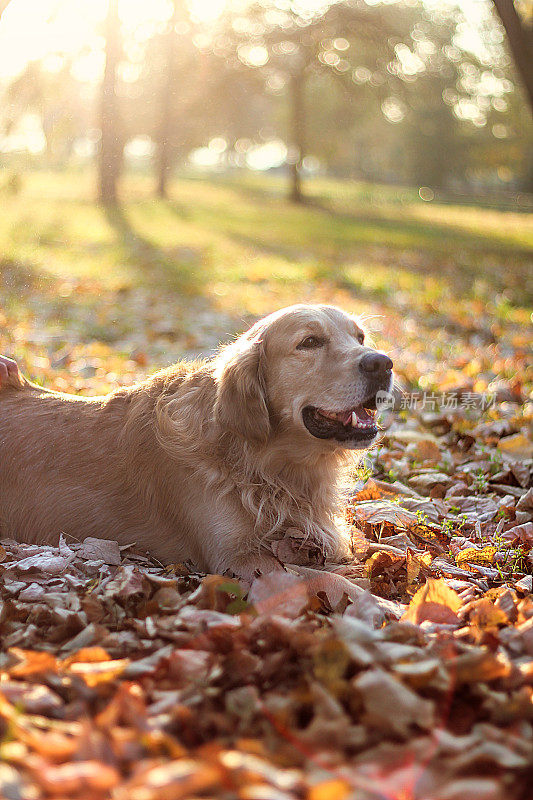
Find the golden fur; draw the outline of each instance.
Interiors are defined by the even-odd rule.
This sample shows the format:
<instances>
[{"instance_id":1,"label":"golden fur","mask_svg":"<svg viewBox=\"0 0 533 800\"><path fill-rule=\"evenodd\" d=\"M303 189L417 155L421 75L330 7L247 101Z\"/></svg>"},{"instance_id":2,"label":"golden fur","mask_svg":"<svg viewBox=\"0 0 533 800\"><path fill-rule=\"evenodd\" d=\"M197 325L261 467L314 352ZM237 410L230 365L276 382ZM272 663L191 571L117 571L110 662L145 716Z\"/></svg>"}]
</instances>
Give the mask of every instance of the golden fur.
<instances>
[{"instance_id":1,"label":"golden fur","mask_svg":"<svg viewBox=\"0 0 533 800\"><path fill-rule=\"evenodd\" d=\"M337 478L349 452L337 441L314 438L302 423L302 407L308 403L325 408L347 408L364 398L358 363L364 354L372 351L360 342L361 330L353 318L332 306L302 306L287 308L260 321L211 361L177 364L130 388L120 389L105 397L83 398L44 390L22 379L12 361L0 361L0 536L41 543L54 543L61 532L80 540L92 536L119 540L120 545L135 543L163 562L191 560L201 569L216 572L231 571L244 577L279 566L267 543L295 527L331 561L340 561L350 554L346 535L335 525ZM326 336L328 345L317 350L300 350L296 347L304 336Z\"/></svg>"}]
</instances>

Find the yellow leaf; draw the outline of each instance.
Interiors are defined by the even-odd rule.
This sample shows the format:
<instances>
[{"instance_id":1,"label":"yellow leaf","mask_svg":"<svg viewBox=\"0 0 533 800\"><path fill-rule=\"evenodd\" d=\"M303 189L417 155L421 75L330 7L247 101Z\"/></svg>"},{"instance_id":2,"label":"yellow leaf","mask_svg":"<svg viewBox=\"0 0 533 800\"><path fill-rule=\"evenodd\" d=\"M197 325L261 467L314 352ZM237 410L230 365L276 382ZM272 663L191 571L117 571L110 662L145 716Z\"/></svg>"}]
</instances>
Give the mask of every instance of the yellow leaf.
<instances>
[{"instance_id":1,"label":"yellow leaf","mask_svg":"<svg viewBox=\"0 0 533 800\"><path fill-rule=\"evenodd\" d=\"M533 445L529 439L522 433L518 433L513 435L502 438L497 445L498 450L513 457L519 457L528 459L533 457Z\"/></svg>"},{"instance_id":2,"label":"yellow leaf","mask_svg":"<svg viewBox=\"0 0 533 800\"><path fill-rule=\"evenodd\" d=\"M458 566L462 565L469 562L484 565L489 565L493 563L495 554L498 550L492 546L487 546L480 550L473 547L466 548L458 553L456 557L456 562Z\"/></svg>"}]
</instances>

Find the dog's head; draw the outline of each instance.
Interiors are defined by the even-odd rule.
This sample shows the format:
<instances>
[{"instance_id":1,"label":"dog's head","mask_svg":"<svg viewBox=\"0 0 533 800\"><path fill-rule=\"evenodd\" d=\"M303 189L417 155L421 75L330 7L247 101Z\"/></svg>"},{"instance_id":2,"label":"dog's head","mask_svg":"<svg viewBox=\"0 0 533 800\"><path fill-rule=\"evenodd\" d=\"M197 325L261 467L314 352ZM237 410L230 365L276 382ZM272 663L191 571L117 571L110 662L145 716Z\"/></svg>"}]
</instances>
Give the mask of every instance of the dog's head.
<instances>
[{"instance_id":1,"label":"dog's head","mask_svg":"<svg viewBox=\"0 0 533 800\"><path fill-rule=\"evenodd\" d=\"M216 365L217 393L215 414L220 424L250 441L265 442L274 430L282 430L324 446L357 449L367 448L379 433L374 420L377 392L391 392L393 362L388 356L365 345L363 331L355 318L332 306L297 305L284 309L261 320L223 351Z\"/></svg>"}]
</instances>

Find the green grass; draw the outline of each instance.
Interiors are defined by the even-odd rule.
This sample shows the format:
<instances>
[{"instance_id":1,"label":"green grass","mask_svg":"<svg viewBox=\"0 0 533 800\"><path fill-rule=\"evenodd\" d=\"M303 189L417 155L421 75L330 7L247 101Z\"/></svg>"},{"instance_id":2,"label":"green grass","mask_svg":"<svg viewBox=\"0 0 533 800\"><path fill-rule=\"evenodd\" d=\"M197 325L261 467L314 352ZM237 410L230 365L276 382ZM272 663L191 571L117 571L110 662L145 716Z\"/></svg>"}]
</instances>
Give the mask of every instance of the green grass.
<instances>
[{"instance_id":1,"label":"green grass","mask_svg":"<svg viewBox=\"0 0 533 800\"><path fill-rule=\"evenodd\" d=\"M124 182L122 209L110 213L92 202L92 175L34 173L24 176L22 193L4 199L0 228L0 248L5 258L24 263L45 274L93 277L115 288L156 281L174 291L209 294L223 306L228 295L246 311L259 312L271 301L296 299L331 285L365 299L393 297L398 292L420 291L420 298L433 302L453 296L478 297L488 301L498 295L505 305L526 305L533 291L530 284L533 246L533 220L530 214L422 202L414 190L317 180L308 184L309 204L298 208L285 201L281 179L256 176L241 181L185 179L174 182L169 202L151 198L148 178L131 177Z\"/></svg>"},{"instance_id":2,"label":"green grass","mask_svg":"<svg viewBox=\"0 0 533 800\"><path fill-rule=\"evenodd\" d=\"M509 210L421 201L416 190L320 179L307 182L308 203L298 207L285 200L285 182L277 176L247 175L238 179L185 177L173 182L169 201L153 198L151 181L145 176L129 175L123 183L120 207L109 210L94 202L94 177L90 172L36 173L23 174L21 192L10 195L6 187L9 175L0 173L0 350L18 356L33 376L57 387L96 393L185 355L211 351L219 341L244 328L250 319L294 302L331 302L368 317L379 344L389 350L403 370L406 385L450 385L464 378L488 384L494 367L503 380L517 380L517 363L526 366L533 277L533 215ZM509 360L510 347L519 362Z\"/></svg>"}]
</instances>

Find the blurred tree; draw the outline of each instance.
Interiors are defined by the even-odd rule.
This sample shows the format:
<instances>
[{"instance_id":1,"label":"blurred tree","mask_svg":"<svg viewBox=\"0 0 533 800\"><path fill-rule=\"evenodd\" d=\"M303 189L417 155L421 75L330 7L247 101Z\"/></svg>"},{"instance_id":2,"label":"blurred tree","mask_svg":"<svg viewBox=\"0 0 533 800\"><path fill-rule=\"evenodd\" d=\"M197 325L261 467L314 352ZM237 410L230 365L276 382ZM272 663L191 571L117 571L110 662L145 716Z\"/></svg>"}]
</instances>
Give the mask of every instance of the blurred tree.
<instances>
[{"instance_id":1,"label":"blurred tree","mask_svg":"<svg viewBox=\"0 0 533 800\"><path fill-rule=\"evenodd\" d=\"M100 110L100 127L101 133L99 155L99 175L98 190L99 200L106 205L114 205L117 201L117 188L123 165L123 133L120 129L120 123L117 94L117 69L121 53L121 43L120 24L118 8L118 0L109 0L108 10L105 29L105 66L101 89Z\"/></svg>"},{"instance_id":2,"label":"blurred tree","mask_svg":"<svg viewBox=\"0 0 533 800\"><path fill-rule=\"evenodd\" d=\"M200 53L192 41L195 33L194 27L186 12L181 0L176 0L171 19L162 29L156 31L144 44L134 63L138 70L137 80L129 83L123 98L123 119L126 136L130 138L140 135L149 137L155 144L156 191L162 196L166 196L168 180L174 163L203 141L206 134L205 118L208 114L205 104L205 91L203 87L204 67Z\"/></svg>"},{"instance_id":3,"label":"blurred tree","mask_svg":"<svg viewBox=\"0 0 533 800\"><path fill-rule=\"evenodd\" d=\"M306 12L264 0L226 16L210 46L244 68L261 74L266 92L276 96L281 138L288 142L291 174L290 197L297 202L302 199L301 176L309 153L345 174L352 174L356 165L361 176L375 179L379 176L442 187L458 176L464 180L466 165L465 145L476 128L485 127L493 99L500 115L506 105L502 97L512 86L504 74L505 62L492 52L486 57L464 50L459 43L464 18L455 7L428 8L421 4L397 2L379 6L369 5L361 0L342 0L316 12ZM287 109L280 101L286 98Z\"/></svg>"},{"instance_id":4,"label":"blurred tree","mask_svg":"<svg viewBox=\"0 0 533 800\"><path fill-rule=\"evenodd\" d=\"M5 130L8 135L29 114L34 114L38 118L46 144L46 159L49 164L56 166L63 164L70 158L75 141L90 127L92 120L91 108L87 101L87 87L82 85L72 76L70 60L64 59L62 65L55 69L45 69L42 63L35 61L29 63L20 75L16 76L7 88L4 119Z\"/></svg>"},{"instance_id":5,"label":"blurred tree","mask_svg":"<svg viewBox=\"0 0 533 800\"><path fill-rule=\"evenodd\" d=\"M167 183L172 163L171 143L175 101L175 97L179 84L179 68L177 56L178 40L176 30L177 23L184 20L185 15L181 0L172 0L172 12L164 38L165 67L164 71L160 101L161 105L156 133L157 163L157 194L164 199L167 195Z\"/></svg>"},{"instance_id":6,"label":"blurred tree","mask_svg":"<svg viewBox=\"0 0 533 800\"><path fill-rule=\"evenodd\" d=\"M504 32L491 8L476 24L477 44L468 51L472 36L460 11L446 4L437 6L401 0L375 5L358 0L340 0L318 11L304 11L309 6L269 1L233 4L212 27L189 16L185 0L174 0L169 23L155 23L150 33L144 25L126 35L118 27L116 0L109 5L106 67L99 106L95 87L75 80L68 60L29 64L25 72L13 80L2 109L2 122L9 131L29 111L38 116L47 142L47 158L55 163L66 161L71 152L88 152L96 117L103 133L99 155L99 195L104 202L115 202L124 142L142 136L145 155L154 143L158 191L164 195L173 165L187 159L193 149L209 145L212 162L227 168L249 164L256 146L278 139L287 145L291 197L302 200L302 177L317 167L339 176L458 189L468 185L519 188L518 176L524 174L532 125L518 90L512 66L503 46Z\"/></svg>"},{"instance_id":7,"label":"blurred tree","mask_svg":"<svg viewBox=\"0 0 533 800\"><path fill-rule=\"evenodd\" d=\"M236 58L246 67L262 71L267 86L277 82L285 87L290 107L285 137L289 144L288 160L291 167L291 186L289 196L295 203L303 200L301 177L307 149L306 135L309 115L308 97L309 85L311 78L324 72L352 90L354 83L349 83L352 66L344 51L352 48L351 52L364 53L372 71L384 73L386 64L394 56L394 46L399 36L406 33L405 23L408 18L399 4L387 6L387 10L366 4L363 0L344 0L314 11L296 4L281 5L263 0L224 18L221 30L214 38L212 47L224 52L227 59ZM388 82L397 82L396 76L388 74L384 79Z\"/></svg>"},{"instance_id":8,"label":"blurred tree","mask_svg":"<svg viewBox=\"0 0 533 800\"><path fill-rule=\"evenodd\" d=\"M142 57L137 54L138 78L128 86L122 104L125 130L128 138L141 135L150 137L156 143L155 162L158 194L166 193L168 178L174 165L187 157L192 149L207 144L211 138L219 138L230 164L236 142L243 136L254 137L269 113L269 98L264 97L264 83L260 76L235 59L226 59L223 54L207 46L205 30L191 19L182 0L177 0L175 18L144 43Z\"/></svg>"},{"instance_id":9,"label":"blurred tree","mask_svg":"<svg viewBox=\"0 0 533 800\"><path fill-rule=\"evenodd\" d=\"M505 29L511 52L525 89L529 102L531 112L533 115L533 3L529 0L493 0L497 12ZM519 13L523 7L523 14Z\"/></svg>"}]
</instances>

